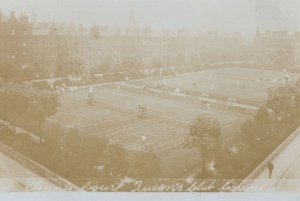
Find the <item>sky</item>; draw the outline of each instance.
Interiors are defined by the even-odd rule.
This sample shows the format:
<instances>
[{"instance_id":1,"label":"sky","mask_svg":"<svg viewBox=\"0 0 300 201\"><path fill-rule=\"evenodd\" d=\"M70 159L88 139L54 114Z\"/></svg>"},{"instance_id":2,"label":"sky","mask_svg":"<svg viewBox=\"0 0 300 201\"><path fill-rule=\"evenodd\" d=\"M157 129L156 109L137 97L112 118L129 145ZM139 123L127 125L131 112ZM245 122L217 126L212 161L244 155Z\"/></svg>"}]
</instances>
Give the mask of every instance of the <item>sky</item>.
<instances>
[{"instance_id":1,"label":"sky","mask_svg":"<svg viewBox=\"0 0 300 201\"><path fill-rule=\"evenodd\" d=\"M129 23L129 13L131 7L134 11L137 25L141 27L150 27L156 29L168 29L172 30L183 29L188 29L192 31L218 31L231 32L254 33L257 29L262 30L282 30L293 31L300 30L300 0L0 0L0 7L3 13L8 14L13 10L18 14L22 11L28 12L30 18L33 11L35 11L37 20L71 22L88 26L95 24L113 27L126 27Z\"/></svg>"}]
</instances>

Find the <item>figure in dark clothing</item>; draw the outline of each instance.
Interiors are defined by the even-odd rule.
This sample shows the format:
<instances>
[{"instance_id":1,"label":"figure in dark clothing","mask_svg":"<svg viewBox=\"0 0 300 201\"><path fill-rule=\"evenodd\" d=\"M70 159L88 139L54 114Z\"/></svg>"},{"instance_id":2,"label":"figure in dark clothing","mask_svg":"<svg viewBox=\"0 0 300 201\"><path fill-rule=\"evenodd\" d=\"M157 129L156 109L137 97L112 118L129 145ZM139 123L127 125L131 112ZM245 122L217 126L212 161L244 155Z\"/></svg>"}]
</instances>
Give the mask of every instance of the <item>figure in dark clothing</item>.
<instances>
[{"instance_id":1,"label":"figure in dark clothing","mask_svg":"<svg viewBox=\"0 0 300 201\"><path fill-rule=\"evenodd\" d=\"M274 166L270 161L268 164L269 176L270 179L272 176L272 174Z\"/></svg>"}]
</instances>

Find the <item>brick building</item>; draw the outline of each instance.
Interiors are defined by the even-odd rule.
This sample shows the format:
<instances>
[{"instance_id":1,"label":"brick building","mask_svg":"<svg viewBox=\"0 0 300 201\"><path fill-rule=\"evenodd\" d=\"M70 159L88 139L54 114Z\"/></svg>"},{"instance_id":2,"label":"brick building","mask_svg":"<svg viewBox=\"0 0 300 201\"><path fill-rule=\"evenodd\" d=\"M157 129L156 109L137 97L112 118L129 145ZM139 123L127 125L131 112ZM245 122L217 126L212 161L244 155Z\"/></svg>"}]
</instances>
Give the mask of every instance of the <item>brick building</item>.
<instances>
[{"instance_id":1,"label":"brick building","mask_svg":"<svg viewBox=\"0 0 300 201\"><path fill-rule=\"evenodd\" d=\"M266 68L278 69L289 68L293 68L295 63L294 64L295 49L292 42L292 38L287 31L270 31L268 30L264 32L257 31L254 39L253 46L253 53L254 59L261 67Z\"/></svg>"},{"instance_id":2,"label":"brick building","mask_svg":"<svg viewBox=\"0 0 300 201\"><path fill-rule=\"evenodd\" d=\"M7 17L0 13L0 62L6 62L10 63L14 65L18 68L25 68L31 66L40 69L41 74L47 76L53 76L56 70L57 66L57 57L58 37L56 33L56 28L53 26L49 29L47 33L40 33L34 30L33 24L29 22L28 17L25 13L21 13L18 19L13 11L10 15L11 16Z\"/></svg>"},{"instance_id":3,"label":"brick building","mask_svg":"<svg viewBox=\"0 0 300 201\"><path fill-rule=\"evenodd\" d=\"M124 59L132 58L139 62L141 68L177 67L184 68L191 65L197 67L202 65L207 66L216 63L230 62L248 60L247 54L248 49L243 38L240 34L227 34L210 32L206 33L192 33L186 30L181 30L174 32L166 30L156 31L149 28L139 29L136 25L132 25L127 28L123 28L109 29L108 27L94 26L89 30L73 24L60 23L54 24L46 22L30 22L26 14L22 13L18 18L13 11L8 17L4 16L0 13L0 62L9 62L20 68L29 66L33 66L38 68L43 76L51 77L64 71L65 63L67 57L77 56L82 58L86 68L97 68L101 62L105 62L107 59L111 61L112 65L118 68ZM263 49L262 44L259 38L256 49Z\"/></svg>"}]
</instances>

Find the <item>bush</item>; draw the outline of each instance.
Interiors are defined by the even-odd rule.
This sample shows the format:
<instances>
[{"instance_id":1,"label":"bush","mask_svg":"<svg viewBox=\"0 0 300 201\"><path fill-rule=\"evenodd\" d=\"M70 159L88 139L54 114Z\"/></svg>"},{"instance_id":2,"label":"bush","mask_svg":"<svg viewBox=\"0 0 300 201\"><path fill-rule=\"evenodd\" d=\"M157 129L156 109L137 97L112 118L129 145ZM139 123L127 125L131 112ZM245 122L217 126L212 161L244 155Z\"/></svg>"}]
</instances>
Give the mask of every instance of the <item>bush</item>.
<instances>
[{"instance_id":1,"label":"bush","mask_svg":"<svg viewBox=\"0 0 300 201\"><path fill-rule=\"evenodd\" d=\"M47 81L38 81L40 82L35 82L33 85L36 89L41 90L50 90L51 88Z\"/></svg>"},{"instance_id":2,"label":"bush","mask_svg":"<svg viewBox=\"0 0 300 201\"><path fill-rule=\"evenodd\" d=\"M2 125L1 123L0 128L0 140L6 140L9 136L10 135L14 134L13 133L9 128L7 125Z\"/></svg>"}]
</instances>

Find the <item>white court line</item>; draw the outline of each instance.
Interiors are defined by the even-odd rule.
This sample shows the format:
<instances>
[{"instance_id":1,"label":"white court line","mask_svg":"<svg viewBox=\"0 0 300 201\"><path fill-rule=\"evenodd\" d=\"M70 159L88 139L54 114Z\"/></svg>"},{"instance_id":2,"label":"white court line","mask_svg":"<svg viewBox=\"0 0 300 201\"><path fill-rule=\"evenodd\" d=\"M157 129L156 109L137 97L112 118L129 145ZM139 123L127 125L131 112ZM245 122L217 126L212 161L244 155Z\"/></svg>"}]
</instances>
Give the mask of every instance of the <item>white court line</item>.
<instances>
[{"instance_id":1,"label":"white court line","mask_svg":"<svg viewBox=\"0 0 300 201\"><path fill-rule=\"evenodd\" d=\"M142 124L138 124L138 123L139 122L135 122L133 123L137 123L137 125L135 126L124 125L120 127L118 127L114 129L110 129L105 131L105 135L106 133L108 134L112 133L117 134L121 132L123 132L127 129L135 130L133 129L139 130L143 130L153 128L153 126L157 129L159 129L159 127L165 127L162 129L166 129L166 127L164 126L160 126L162 125L157 124L157 121L151 121L151 123L147 123L146 125ZM174 126L174 130L178 129L177 127L175 128ZM141 131L140 131L141 133L143 132Z\"/></svg>"},{"instance_id":2,"label":"white court line","mask_svg":"<svg viewBox=\"0 0 300 201\"><path fill-rule=\"evenodd\" d=\"M124 92L124 90L122 94L120 94L115 92L109 91L105 91L105 93L115 94L116 95L124 97L125 96L133 98L135 97L133 95L129 96L130 95L125 95ZM160 113L153 113L154 115L163 116L161 117L169 121L170 120L176 122L181 120L172 119L174 118L164 117L165 116L158 114ZM134 130L134 129L144 127L144 125L140 126L132 127L129 127L129 129ZM173 112L175 113L171 113L174 114L181 113L183 112ZM165 99L169 101L172 101L168 98L162 98ZM116 108L117 110L117 107L115 105L111 105L111 106ZM154 117L155 121L159 121L159 119L155 119ZM76 96L75 95L75 94L73 95L72 93L72 96ZM77 96L75 97L79 98L79 96ZM210 111L209 113L214 113ZM225 115L224 114L222 115L227 116L229 115ZM114 121L114 119L110 120L113 121ZM160 99L163 97L159 97ZM97 119L95 118L95 120L99 120ZM158 123L154 123L152 124L156 124ZM121 128L125 128L123 127L125 126L121 127ZM185 114L188 115L188 114L189 113ZM131 93L134 94L136 93ZM129 107L132 108L134 107ZM102 92L104 92L103 90ZM143 93L142 95L144 95ZM175 123L174 124L175 126Z\"/></svg>"},{"instance_id":3,"label":"white court line","mask_svg":"<svg viewBox=\"0 0 300 201\"><path fill-rule=\"evenodd\" d=\"M156 146L153 146L152 148L160 152L163 152L169 149L176 147L184 142L184 138L182 137L177 137L179 138L175 138L175 139L170 141L163 144L160 144Z\"/></svg>"},{"instance_id":4,"label":"white court line","mask_svg":"<svg viewBox=\"0 0 300 201\"><path fill-rule=\"evenodd\" d=\"M96 123L90 126L84 127L85 130L89 130L102 127L109 126L113 126L111 127L118 125L124 125L122 124L132 120L132 121L135 120L131 117L129 117L125 119L123 118L119 118L118 120L114 119L109 120L109 122L105 121L102 121L98 123Z\"/></svg>"}]
</instances>

